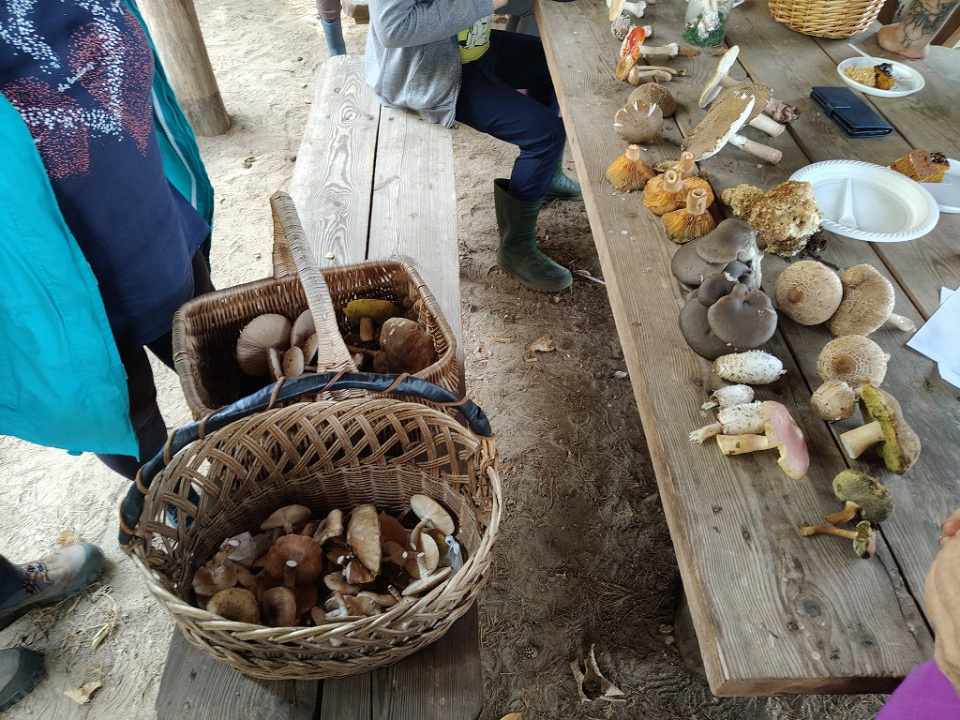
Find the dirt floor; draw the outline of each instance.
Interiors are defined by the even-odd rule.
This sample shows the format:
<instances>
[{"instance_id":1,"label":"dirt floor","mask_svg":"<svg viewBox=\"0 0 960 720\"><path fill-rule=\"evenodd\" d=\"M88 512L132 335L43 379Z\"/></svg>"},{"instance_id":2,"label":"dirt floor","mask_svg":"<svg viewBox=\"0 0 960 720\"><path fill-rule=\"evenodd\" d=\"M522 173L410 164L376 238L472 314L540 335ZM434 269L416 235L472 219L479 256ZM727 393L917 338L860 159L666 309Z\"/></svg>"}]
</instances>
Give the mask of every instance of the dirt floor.
<instances>
[{"instance_id":1,"label":"dirt floor","mask_svg":"<svg viewBox=\"0 0 960 720\"><path fill-rule=\"evenodd\" d=\"M518 711L526 718L611 718L761 720L832 718L864 720L875 716L881 696L715 698L702 678L684 667L672 626L682 591L632 391L604 287L578 274L571 291L554 297L525 290L496 267L492 179L509 173L514 149L462 127L455 132L466 377L469 395L488 413L499 440L506 511L490 581L479 599L487 720ZM5 717L94 717L100 720L156 718L154 705L174 622L149 594L143 578L117 545L117 505L127 486L89 455L78 457L0 437L0 549L14 561L29 561L59 542L80 539L100 544L109 562L101 581L78 599L25 616L0 634L0 647L23 644L46 653L48 677ZM223 136L199 140L216 192L217 211L212 260L215 285L225 287L268 276L271 230L268 198L273 191L287 188L313 91L313 77L327 53L312 0L194 0L212 63L233 127ZM539 229L545 250L557 260L596 279L602 276L582 202L553 203L542 211ZM585 657L593 644L601 671L624 692L623 702L580 702L570 663ZM190 420L175 374L159 367L161 404L171 427ZM89 705L80 708L62 694L89 681L103 683ZM366 28L344 19L348 51L362 53ZM528 353L527 344L546 333L557 349L546 353Z\"/></svg>"}]
</instances>

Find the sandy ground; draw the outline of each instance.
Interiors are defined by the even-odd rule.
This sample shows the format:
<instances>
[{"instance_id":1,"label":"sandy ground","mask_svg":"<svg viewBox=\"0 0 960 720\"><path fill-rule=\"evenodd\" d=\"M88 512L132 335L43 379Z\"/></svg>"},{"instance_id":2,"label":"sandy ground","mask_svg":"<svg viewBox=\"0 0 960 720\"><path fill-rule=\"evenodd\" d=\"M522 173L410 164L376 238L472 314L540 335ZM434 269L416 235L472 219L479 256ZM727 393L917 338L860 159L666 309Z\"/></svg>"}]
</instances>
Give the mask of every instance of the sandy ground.
<instances>
[{"instance_id":1,"label":"sandy ground","mask_svg":"<svg viewBox=\"0 0 960 720\"><path fill-rule=\"evenodd\" d=\"M497 269L491 179L509 173L513 149L461 127L455 134L466 372L469 394L488 412L499 440L506 511L491 580L479 599L486 697L484 720L520 711L524 718L667 718L700 719L873 718L883 698L876 696L718 699L681 661L672 628L681 586L624 361L603 287L579 276L571 291L555 298L527 291ZM9 718L84 716L63 691L93 680L103 684L88 709L99 720L156 718L155 701L174 623L148 592L143 578L117 545L117 505L127 486L90 456L70 457L66 453L0 437L0 548L11 560L29 561L59 542L79 539L99 543L109 560L102 580L77 599L29 614L0 633L0 646L23 644L46 653L48 676L27 699L6 713ZM268 276L271 229L268 199L273 190L287 189L313 91L313 77L327 53L312 0L194 0L212 62L233 127L223 136L199 140L216 192L217 211L212 266L215 285L225 287ZM565 202L544 208L539 229L545 250L569 267L602 276L582 202ZM580 702L570 666L594 645L601 670L625 692L624 702ZM175 374L159 367L161 404L171 428L190 420ZM525 345L547 332L557 349L527 363ZM365 27L344 19L348 51L362 53ZM105 627L109 632L95 649L91 641Z\"/></svg>"}]
</instances>

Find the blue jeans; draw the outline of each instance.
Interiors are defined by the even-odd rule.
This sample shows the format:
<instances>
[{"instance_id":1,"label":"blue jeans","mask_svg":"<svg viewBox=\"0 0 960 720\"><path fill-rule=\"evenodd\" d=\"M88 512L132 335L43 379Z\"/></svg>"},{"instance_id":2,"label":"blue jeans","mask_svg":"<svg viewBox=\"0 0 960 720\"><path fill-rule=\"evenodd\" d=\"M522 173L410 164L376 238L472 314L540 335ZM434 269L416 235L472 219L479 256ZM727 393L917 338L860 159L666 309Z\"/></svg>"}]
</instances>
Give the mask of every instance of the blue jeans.
<instances>
[{"instance_id":1,"label":"blue jeans","mask_svg":"<svg viewBox=\"0 0 960 720\"><path fill-rule=\"evenodd\" d=\"M456 119L466 125L519 147L520 154L515 161L510 178L509 194L517 199L528 202L543 200L563 153L566 137L544 52L539 38L521 34L492 30L490 38L490 47L479 59L462 65L461 86L456 108ZM526 89L526 94L518 93L517 89Z\"/></svg>"}]
</instances>

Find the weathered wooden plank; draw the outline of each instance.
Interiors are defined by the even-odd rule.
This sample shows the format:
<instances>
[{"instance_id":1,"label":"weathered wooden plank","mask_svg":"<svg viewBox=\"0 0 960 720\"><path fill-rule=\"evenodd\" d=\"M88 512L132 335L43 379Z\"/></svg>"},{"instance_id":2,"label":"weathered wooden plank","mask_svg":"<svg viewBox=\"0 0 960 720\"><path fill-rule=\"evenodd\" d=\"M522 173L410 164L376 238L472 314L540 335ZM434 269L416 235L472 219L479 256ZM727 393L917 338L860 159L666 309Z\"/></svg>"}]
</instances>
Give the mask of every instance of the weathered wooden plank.
<instances>
[{"instance_id":1,"label":"weathered wooden plank","mask_svg":"<svg viewBox=\"0 0 960 720\"><path fill-rule=\"evenodd\" d=\"M381 116L370 223L369 258L378 258L405 255L412 259L425 283L437 299L446 318L457 338L461 337L461 313L455 182L451 129L422 120L417 114L401 110L383 108Z\"/></svg>"},{"instance_id":2,"label":"weathered wooden plank","mask_svg":"<svg viewBox=\"0 0 960 720\"><path fill-rule=\"evenodd\" d=\"M834 504L829 481L845 464L825 426L809 410L809 385L803 382L781 335L769 347L788 364L788 376L759 392L763 399L777 399L787 404L804 429L814 453L809 478L800 484L785 477L769 457L722 458L713 446L692 447L686 439L688 431L710 420L699 411L705 385L713 384L708 364L690 351L679 332L677 316L683 293L668 273L673 248L665 240L658 220L639 205L639 196L613 193L602 177L606 167L622 150L610 128L615 110L629 91L613 79L615 47L600 2L559 3L539 2L538 19L561 102L610 299L634 388L711 688L717 695L768 694L779 692L863 692L886 689L930 653L932 642L893 562L861 562L844 545L797 537L797 526L815 521ZM783 167L762 165L731 147L705 166L718 190L741 181L768 188L807 161L788 134L769 142L785 151ZM697 58L676 60L690 69L689 75L667 85L682 107L676 122L686 131L700 116L695 99L717 60L702 52ZM657 4L649 18L662 42L678 39L681 8ZM677 153L668 138L679 138L678 128L665 129L666 140L651 145L650 160ZM870 607L851 599L849 586L869 587Z\"/></svg>"},{"instance_id":3,"label":"weathered wooden plank","mask_svg":"<svg viewBox=\"0 0 960 720\"><path fill-rule=\"evenodd\" d=\"M312 110L308 118L291 183L290 191L313 252L321 267L362 261L366 259L371 197L371 178L375 160L380 106L364 83L362 55L343 55L329 58L321 64Z\"/></svg>"},{"instance_id":4,"label":"weathered wooden plank","mask_svg":"<svg viewBox=\"0 0 960 720\"><path fill-rule=\"evenodd\" d=\"M314 681L269 681L252 678L212 658L189 643L177 628L173 635L156 702L157 720L312 720L316 709L318 683Z\"/></svg>"}]
</instances>

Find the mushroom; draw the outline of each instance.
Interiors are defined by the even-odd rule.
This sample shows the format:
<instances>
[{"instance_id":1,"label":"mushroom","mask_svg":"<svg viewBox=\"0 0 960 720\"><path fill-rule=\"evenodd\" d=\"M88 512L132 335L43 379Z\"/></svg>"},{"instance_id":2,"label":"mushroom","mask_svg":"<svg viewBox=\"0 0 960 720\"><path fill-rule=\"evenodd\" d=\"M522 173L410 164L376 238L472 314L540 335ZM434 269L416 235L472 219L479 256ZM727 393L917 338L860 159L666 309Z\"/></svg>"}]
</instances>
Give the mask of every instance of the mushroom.
<instances>
[{"instance_id":1,"label":"mushroom","mask_svg":"<svg viewBox=\"0 0 960 720\"><path fill-rule=\"evenodd\" d=\"M716 97L722 87L728 87L738 84L739 81L729 77L728 73L735 63L739 53L739 46L733 45L721 57L716 68L704 88L699 99L699 107L704 108ZM788 123L800 116L800 110L796 107L788 104L771 97L763 109L769 115L775 120L781 123Z\"/></svg>"},{"instance_id":2,"label":"mushroom","mask_svg":"<svg viewBox=\"0 0 960 720\"><path fill-rule=\"evenodd\" d=\"M303 374L305 368L304 355L303 350L297 346L292 346L284 353L283 357L282 372L284 377L291 378L296 378Z\"/></svg>"},{"instance_id":3,"label":"mushroom","mask_svg":"<svg viewBox=\"0 0 960 720\"><path fill-rule=\"evenodd\" d=\"M840 303L843 293L843 287L840 279L834 271L822 263L814 260L801 260L791 264L782 270L776 279L774 297L777 309L798 324L806 326L816 325L825 322L833 315Z\"/></svg>"},{"instance_id":4,"label":"mushroom","mask_svg":"<svg viewBox=\"0 0 960 720\"><path fill-rule=\"evenodd\" d=\"M452 535L455 531L454 521L450 514L437 502L428 496L421 494L416 494L410 497L411 508L420 521L417 527L435 528L445 535Z\"/></svg>"},{"instance_id":5,"label":"mushroom","mask_svg":"<svg viewBox=\"0 0 960 720\"><path fill-rule=\"evenodd\" d=\"M256 597L252 592L244 588L233 587L220 591L210 598L206 606L207 611L232 621L256 624L260 624L260 612Z\"/></svg>"},{"instance_id":6,"label":"mushroom","mask_svg":"<svg viewBox=\"0 0 960 720\"><path fill-rule=\"evenodd\" d=\"M650 34L647 26L642 27L634 26L629 29L621 44L618 61L615 72L618 80L625 81L630 71L635 65L641 56L648 57L660 57L673 58L679 54L679 45L675 43L669 43L663 46L649 46L643 45L644 41Z\"/></svg>"},{"instance_id":7,"label":"mushroom","mask_svg":"<svg viewBox=\"0 0 960 720\"><path fill-rule=\"evenodd\" d=\"M702 187L691 188L687 193L686 206L674 211L663 214L660 220L665 229L668 239L678 244L682 244L703 236L716 227L716 222L707 210L707 193Z\"/></svg>"},{"instance_id":8,"label":"mushroom","mask_svg":"<svg viewBox=\"0 0 960 720\"><path fill-rule=\"evenodd\" d=\"M682 177L680 169L676 167L672 167L662 174L656 176L649 180L645 187L642 201L644 206L656 215L661 215L685 207L689 191L695 189L702 189L705 194L705 205L710 205L715 198L712 189L707 181L697 176Z\"/></svg>"},{"instance_id":9,"label":"mushroom","mask_svg":"<svg viewBox=\"0 0 960 720\"><path fill-rule=\"evenodd\" d=\"M720 222L715 229L703 237L682 246L674 255L671 261L671 271L678 281L689 286L699 286L705 278L726 270L731 263L736 262L749 263L752 271L759 276L759 259L757 246L755 241L756 233L748 223L736 218L730 218ZM653 179L644 192L657 180Z\"/></svg>"},{"instance_id":10,"label":"mushroom","mask_svg":"<svg viewBox=\"0 0 960 720\"><path fill-rule=\"evenodd\" d=\"M388 540L383 543L381 548L382 552L382 560L401 567L405 566L410 556L406 550L407 542L405 539L402 545L392 540Z\"/></svg>"},{"instance_id":11,"label":"mushroom","mask_svg":"<svg viewBox=\"0 0 960 720\"><path fill-rule=\"evenodd\" d=\"M383 512L378 515L381 542L384 544L391 541L405 548L408 541L408 533L399 520L393 516Z\"/></svg>"},{"instance_id":12,"label":"mushroom","mask_svg":"<svg viewBox=\"0 0 960 720\"><path fill-rule=\"evenodd\" d=\"M681 142L681 147L693 153L696 160L708 159L718 152L729 142L771 164L777 164L782 157L782 151L757 143L737 134L740 129L748 120L755 104L755 96L746 92L740 92L712 105L709 111L700 122Z\"/></svg>"},{"instance_id":13,"label":"mushroom","mask_svg":"<svg viewBox=\"0 0 960 720\"><path fill-rule=\"evenodd\" d=\"M291 561L296 562L294 584L301 585L314 582L323 574L324 566L323 552L321 546L310 537L294 534L288 534L278 538L271 547L265 560L264 569L268 574L275 578L283 579L287 563Z\"/></svg>"},{"instance_id":14,"label":"mushroom","mask_svg":"<svg viewBox=\"0 0 960 720\"><path fill-rule=\"evenodd\" d=\"M894 508L894 502L888 490L874 477L852 469L846 469L836 475L832 484L835 497L844 504L844 510L825 515L825 519L833 525L851 521L859 512L861 519L872 524L881 523L890 517Z\"/></svg>"},{"instance_id":15,"label":"mushroom","mask_svg":"<svg viewBox=\"0 0 960 720\"><path fill-rule=\"evenodd\" d=\"M756 434L762 433L764 429L762 402L748 402L721 408L718 413L716 422L702 427L689 434L689 441L696 444L702 444L706 439L720 434L731 435Z\"/></svg>"},{"instance_id":16,"label":"mushroom","mask_svg":"<svg viewBox=\"0 0 960 720\"><path fill-rule=\"evenodd\" d=\"M322 544L331 538L340 537L344 531L343 514L341 510L334 509L329 512L327 516L317 527L313 534L313 539L316 543Z\"/></svg>"},{"instance_id":17,"label":"mushroom","mask_svg":"<svg viewBox=\"0 0 960 720\"><path fill-rule=\"evenodd\" d=\"M608 14L608 18L611 23L614 22L621 13L628 13L637 18L643 17L647 3L643 0L630 1L628 0L610 0Z\"/></svg>"},{"instance_id":18,"label":"mushroom","mask_svg":"<svg viewBox=\"0 0 960 720\"><path fill-rule=\"evenodd\" d=\"M717 97L716 102L721 102L728 97L743 92L752 94L755 98L754 105L746 123L772 137L776 137L783 133L785 126L762 112L772 96L772 91L770 87L761 83L743 82L725 88Z\"/></svg>"},{"instance_id":19,"label":"mushroom","mask_svg":"<svg viewBox=\"0 0 960 720\"><path fill-rule=\"evenodd\" d=\"M283 529L285 533L289 534L293 532L293 526L306 522L309 518L311 513L310 509L305 506L297 504L291 504L280 508L271 513L260 525L261 530Z\"/></svg>"},{"instance_id":20,"label":"mushroom","mask_svg":"<svg viewBox=\"0 0 960 720\"><path fill-rule=\"evenodd\" d=\"M633 25L632 19L627 13L621 12L618 16L611 21L611 33L613 37L622 42Z\"/></svg>"},{"instance_id":21,"label":"mushroom","mask_svg":"<svg viewBox=\"0 0 960 720\"><path fill-rule=\"evenodd\" d=\"M822 380L842 380L856 390L867 383L875 387L879 386L885 377L889 355L882 350L879 345L865 336L857 335L847 335L835 338L827 343L821 351L817 360L817 373Z\"/></svg>"},{"instance_id":22,"label":"mushroom","mask_svg":"<svg viewBox=\"0 0 960 720\"><path fill-rule=\"evenodd\" d=\"M842 380L827 380L811 396L811 406L815 414L821 419L832 423L851 417L857 405L857 394L849 384Z\"/></svg>"},{"instance_id":23,"label":"mushroom","mask_svg":"<svg viewBox=\"0 0 960 720\"><path fill-rule=\"evenodd\" d=\"M728 354L717 358L714 362L713 370L721 378L730 382L759 385L772 383L786 372L782 362L775 356L762 350L749 350L744 352Z\"/></svg>"},{"instance_id":24,"label":"mushroom","mask_svg":"<svg viewBox=\"0 0 960 720\"><path fill-rule=\"evenodd\" d=\"M229 556L237 546L231 543L217 551L213 558L196 570L191 582L194 592L200 597L210 597L221 591L232 587L237 584L239 577L235 563L229 560Z\"/></svg>"},{"instance_id":25,"label":"mushroom","mask_svg":"<svg viewBox=\"0 0 960 720\"><path fill-rule=\"evenodd\" d=\"M657 104L644 101L636 100L625 105L615 113L614 124L614 129L623 140L629 143L644 143L653 139L661 132L663 125L663 112Z\"/></svg>"},{"instance_id":26,"label":"mushroom","mask_svg":"<svg viewBox=\"0 0 960 720\"><path fill-rule=\"evenodd\" d=\"M403 312L402 308L388 300L373 298L358 298L348 302L344 309L344 314L354 327L359 327L362 318L371 318L378 326L392 317L402 316Z\"/></svg>"},{"instance_id":27,"label":"mushroom","mask_svg":"<svg viewBox=\"0 0 960 720\"><path fill-rule=\"evenodd\" d=\"M765 434L716 435L717 441L724 455L735 455L775 448L779 451L778 465L789 477L799 480L805 476L809 466L809 455L802 431L783 404L775 401L762 401L762 411Z\"/></svg>"},{"instance_id":28,"label":"mushroom","mask_svg":"<svg viewBox=\"0 0 960 720\"><path fill-rule=\"evenodd\" d=\"M382 608L391 607L397 604L398 599L389 593L379 593L365 590L358 593L357 596L361 598L368 598Z\"/></svg>"},{"instance_id":29,"label":"mushroom","mask_svg":"<svg viewBox=\"0 0 960 720\"><path fill-rule=\"evenodd\" d=\"M828 330L835 335L869 335L886 322L902 330L912 332L917 328L911 319L892 313L895 301L893 286L877 269L868 264L858 264L847 269L839 278L843 289L842 298L836 311L826 322Z\"/></svg>"},{"instance_id":30,"label":"mushroom","mask_svg":"<svg viewBox=\"0 0 960 720\"><path fill-rule=\"evenodd\" d=\"M654 177L655 173L646 165L641 157L641 147L636 144L628 144L625 153L615 160L607 169L605 173L605 178L617 191L628 192L635 190L642 190L647 181Z\"/></svg>"},{"instance_id":31,"label":"mushroom","mask_svg":"<svg viewBox=\"0 0 960 720\"><path fill-rule=\"evenodd\" d=\"M398 317L386 320L381 327L380 344L389 371L393 373L405 373L414 374L427 368L436 361L437 355L433 340L430 334L417 322L406 318Z\"/></svg>"},{"instance_id":32,"label":"mushroom","mask_svg":"<svg viewBox=\"0 0 960 720\"><path fill-rule=\"evenodd\" d=\"M253 377L263 377L269 375L270 370L269 359L269 350L285 351L289 345L291 323L285 316L273 313L265 313L254 318L241 330L236 347L236 360L241 371Z\"/></svg>"},{"instance_id":33,"label":"mushroom","mask_svg":"<svg viewBox=\"0 0 960 720\"><path fill-rule=\"evenodd\" d=\"M905 420L899 402L890 394L867 383L860 391L860 406L865 424L840 434L839 440L847 456L852 459L860 457L868 448L877 443L881 443L880 452L886 466L891 471L902 476L918 460L921 450L921 444L919 438Z\"/></svg>"},{"instance_id":34,"label":"mushroom","mask_svg":"<svg viewBox=\"0 0 960 720\"><path fill-rule=\"evenodd\" d=\"M363 564L358 558L351 558L347 564L343 572L344 576L348 583L355 585L364 585L372 582L376 579L377 575Z\"/></svg>"},{"instance_id":35,"label":"mushroom","mask_svg":"<svg viewBox=\"0 0 960 720\"><path fill-rule=\"evenodd\" d=\"M828 534L848 539L853 541L853 548L858 557L866 559L873 557L876 551L876 536L870 523L866 521L858 523L855 530L843 529L831 526L805 526L800 529L800 536L810 536L818 534Z\"/></svg>"},{"instance_id":36,"label":"mushroom","mask_svg":"<svg viewBox=\"0 0 960 720\"><path fill-rule=\"evenodd\" d=\"M787 180L758 196L756 187L742 185L722 191L721 199L728 203L737 215L752 225L758 231L758 243L773 253L786 257L794 256L804 248L810 238L819 228L823 216L819 209L812 185L808 182Z\"/></svg>"},{"instance_id":37,"label":"mushroom","mask_svg":"<svg viewBox=\"0 0 960 720\"><path fill-rule=\"evenodd\" d=\"M302 312L296 319L291 327L289 347L299 346L303 349L308 340L316 333L315 321L311 311L308 309Z\"/></svg>"},{"instance_id":38,"label":"mushroom","mask_svg":"<svg viewBox=\"0 0 960 720\"><path fill-rule=\"evenodd\" d=\"M671 81L674 76L685 74L681 71L679 71L663 66L644 65L634 64L628 70L625 81L630 84L635 86L658 85L658 83ZM628 98L628 103L634 102Z\"/></svg>"},{"instance_id":39,"label":"mushroom","mask_svg":"<svg viewBox=\"0 0 960 720\"><path fill-rule=\"evenodd\" d=\"M439 569L429 576L416 580L408 585L403 589L401 594L406 597L419 594L435 587L448 577L452 571L452 567L446 566Z\"/></svg>"},{"instance_id":40,"label":"mushroom","mask_svg":"<svg viewBox=\"0 0 960 720\"><path fill-rule=\"evenodd\" d=\"M709 306L701 303L698 296L700 290L694 290L688 297L686 302L681 310L679 318L679 327L685 340L692 350L702 357L708 360L713 360L729 352L731 347L715 335L709 323L708 316Z\"/></svg>"},{"instance_id":41,"label":"mushroom","mask_svg":"<svg viewBox=\"0 0 960 720\"><path fill-rule=\"evenodd\" d=\"M433 537L424 531L418 535L416 544L412 548L414 555L408 559L405 568L412 578L419 579L428 576L437 568L440 558L439 548Z\"/></svg>"},{"instance_id":42,"label":"mushroom","mask_svg":"<svg viewBox=\"0 0 960 720\"><path fill-rule=\"evenodd\" d=\"M771 338L776 330L777 322L777 315L768 296L760 290L750 290L745 284L737 283L729 294L721 298L708 308L708 321L714 333L720 340L740 349L752 349L764 343Z\"/></svg>"},{"instance_id":43,"label":"mushroom","mask_svg":"<svg viewBox=\"0 0 960 720\"><path fill-rule=\"evenodd\" d=\"M278 586L265 591L261 602L261 614L266 625L273 627L284 627L293 626L297 619L297 606L295 594L289 589L283 586Z\"/></svg>"},{"instance_id":44,"label":"mushroom","mask_svg":"<svg viewBox=\"0 0 960 720\"><path fill-rule=\"evenodd\" d=\"M672 116L676 109L676 103L670 92L660 84L653 82L642 84L630 93L627 100L628 103L639 100L657 104L661 109L664 118Z\"/></svg>"},{"instance_id":45,"label":"mushroom","mask_svg":"<svg viewBox=\"0 0 960 720\"><path fill-rule=\"evenodd\" d=\"M374 576L379 573L381 561L381 552L380 529L376 508L371 504L362 504L355 507L351 513L346 532L347 545L352 549L360 563L370 571Z\"/></svg>"},{"instance_id":46,"label":"mushroom","mask_svg":"<svg viewBox=\"0 0 960 720\"><path fill-rule=\"evenodd\" d=\"M701 408L706 410L714 407L724 407L752 402L754 398L754 391L751 386L744 384L736 384L721 387L711 393L709 399L701 405Z\"/></svg>"}]
</instances>

